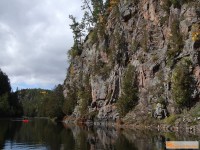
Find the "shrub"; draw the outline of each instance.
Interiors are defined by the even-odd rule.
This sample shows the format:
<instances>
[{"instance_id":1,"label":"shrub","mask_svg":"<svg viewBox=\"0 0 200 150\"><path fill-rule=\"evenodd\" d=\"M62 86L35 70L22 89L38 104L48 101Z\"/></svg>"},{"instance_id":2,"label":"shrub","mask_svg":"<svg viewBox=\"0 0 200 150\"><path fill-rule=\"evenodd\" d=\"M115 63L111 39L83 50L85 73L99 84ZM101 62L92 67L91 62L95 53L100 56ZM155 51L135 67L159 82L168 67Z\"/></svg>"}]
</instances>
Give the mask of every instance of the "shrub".
<instances>
[{"instance_id":1,"label":"shrub","mask_svg":"<svg viewBox=\"0 0 200 150\"><path fill-rule=\"evenodd\" d=\"M133 41L132 41L131 45L131 49L134 53L135 52L137 51L139 46L139 42L135 40Z\"/></svg>"},{"instance_id":2,"label":"shrub","mask_svg":"<svg viewBox=\"0 0 200 150\"><path fill-rule=\"evenodd\" d=\"M162 7L165 11L169 13L170 9L170 7L173 3L173 5L175 8L179 8L180 9L183 4L186 3L190 2L192 0L163 0L163 4Z\"/></svg>"},{"instance_id":3,"label":"shrub","mask_svg":"<svg viewBox=\"0 0 200 150\"><path fill-rule=\"evenodd\" d=\"M169 15L170 11L171 1L169 0L163 0L163 2L162 9L168 13Z\"/></svg>"},{"instance_id":4,"label":"shrub","mask_svg":"<svg viewBox=\"0 0 200 150\"><path fill-rule=\"evenodd\" d=\"M136 70L134 66L129 65L125 73L124 72L124 76L122 84L122 88L123 92L121 96L117 102L117 108L119 112L121 117L125 116L125 114L129 112L129 111L133 109L133 107L137 104L138 100L138 92L137 77Z\"/></svg>"},{"instance_id":5,"label":"shrub","mask_svg":"<svg viewBox=\"0 0 200 150\"><path fill-rule=\"evenodd\" d=\"M198 103L194 106L196 107L192 107L194 108L190 110L190 115L194 117L199 117L200 115L200 103Z\"/></svg>"},{"instance_id":6,"label":"shrub","mask_svg":"<svg viewBox=\"0 0 200 150\"><path fill-rule=\"evenodd\" d=\"M68 57L73 59L74 58L77 56L80 56L82 52L82 49L81 44L75 43L74 43L73 47L68 51Z\"/></svg>"},{"instance_id":7,"label":"shrub","mask_svg":"<svg viewBox=\"0 0 200 150\"><path fill-rule=\"evenodd\" d=\"M177 8L181 8L181 6L185 3L187 3L192 1L194 0L170 0L173 5L174 3L174 7Z\"/></svg>"},{"instance_id":8,"label":"shrub","mask_svg":"<svg viewBox=\"0 0 200 150\"><path fill-rule=\"evenodd\" d=\"M93 71L95 75L99 75L105 78L108 78L111 70L112 69L110 64L107 64L101 60L98 60L97 63L95 63L93 67Z\"/></svg>"},{"instance_id":9,"label":"shrub","mask_svg":"<svg viewBox=\"0 0 200 150\"><path fill-rule=\"evenodd\" d=\"M94 30L90 32L89 39L90 39L92 44L96 43L97 41L98 43L98 38L97 29L94 29Z\"/></svg>"},{"instance_id":10,"label":"shrub","mask_svg":"<svg viewBox=\"0 0 200 150\"><path fill-rule=\"evenodd\" d=\"M177 115L170 115L170 116L164 119L164 123L171 125L175 123L175 122L178 117Z\"/></svg>"}]
</instances>

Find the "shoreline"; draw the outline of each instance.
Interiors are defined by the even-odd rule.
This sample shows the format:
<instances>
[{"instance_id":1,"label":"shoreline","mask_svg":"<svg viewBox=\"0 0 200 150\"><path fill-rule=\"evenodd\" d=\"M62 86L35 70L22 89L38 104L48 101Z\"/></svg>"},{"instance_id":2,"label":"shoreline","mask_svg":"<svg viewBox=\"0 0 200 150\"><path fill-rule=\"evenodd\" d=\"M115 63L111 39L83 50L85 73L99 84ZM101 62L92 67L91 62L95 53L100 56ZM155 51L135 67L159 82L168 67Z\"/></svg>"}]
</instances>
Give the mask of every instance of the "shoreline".
<instances>
[{"instance_id":1,"label":"shoreline","mask_svg":"<svg viewBox=\"0 0 200 150\"><path fill-rule=\"evenodd\" d=\"M70 118L65 118L62 122L67 125L68 124L72 124L80 126L95 127L105 127L109 128L110 127L118 129L122 129L141 130L148 130L160 132L166 132L183 133L196 135L200 135L200 121L198 121L198 124L192 125L192 124L190 125L186 123L180 122L177 124L169 124L163 123L163 120L157 120L151 124L138 123L128 124L122 122L118 122L100 121L92 121L84 120L84 121L79 118L75 118L69 117ZM179 119L176 119L176 121L180 121L180 117Z\"/></svg>"}]
</instances>

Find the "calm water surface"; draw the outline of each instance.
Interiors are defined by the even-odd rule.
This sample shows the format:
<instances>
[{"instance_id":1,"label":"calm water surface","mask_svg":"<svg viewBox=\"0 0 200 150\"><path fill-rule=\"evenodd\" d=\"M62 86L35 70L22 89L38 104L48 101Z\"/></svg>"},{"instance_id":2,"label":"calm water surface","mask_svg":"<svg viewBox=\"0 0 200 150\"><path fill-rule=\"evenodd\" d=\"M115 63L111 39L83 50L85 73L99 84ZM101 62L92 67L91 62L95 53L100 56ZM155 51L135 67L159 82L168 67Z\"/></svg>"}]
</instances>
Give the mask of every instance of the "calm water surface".
<instances>
[{"instance_id":1,"label":"calm water surface","mask_svg":"<svg viewBox=\"0 0 200 150\"><path fill-rule=\"evenodd\" d=\"M14 120L0 120L0 149L7 150L30 150L28 149L39 150L160 150L165 149L165 141L168 140L200 140L200 137L196 135L180 135L172 133L153 132L145 131L121 130L117 130L113 128L93 128L81 127L69 125L64 125L60 123L56 124L48 120L44 119L34 119L27 123L24 123L20 121Z\"/></svg>"}]
</instances>

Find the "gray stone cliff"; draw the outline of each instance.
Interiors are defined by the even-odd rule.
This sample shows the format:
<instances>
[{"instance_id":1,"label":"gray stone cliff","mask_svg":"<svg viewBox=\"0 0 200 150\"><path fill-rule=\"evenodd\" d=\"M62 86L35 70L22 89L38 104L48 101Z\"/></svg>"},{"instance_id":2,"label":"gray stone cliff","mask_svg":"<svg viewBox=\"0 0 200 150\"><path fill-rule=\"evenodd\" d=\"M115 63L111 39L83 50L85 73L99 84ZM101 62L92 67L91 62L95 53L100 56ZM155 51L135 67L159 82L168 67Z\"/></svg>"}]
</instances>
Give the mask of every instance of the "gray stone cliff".
<instances>
[{"instance_id":1,"label":"gray stone cliff","mask_svg":"<svg viewBox=\"0 0 200 150\"><path fill-rule=\"evenodd\" d=\"M77 87L84 85L83 80L85 76L89 76L89 83L91 87L92 102L88 104L88 111L98 111L97 118L114 120L118 118L119 114L116 105L116 103L123 92L122 87L124 73L130 65L134 66L137 77L138 95L139 99L137 104L132 111L128 113L126 117L131 115L132 119L143 120L150 116L155 109L158 103L164 103L166 109L169 115L179 113L180 110L172 96L173 76L176 67L180 64L184 64L185 60L190 61L189 70L190 75L193 77L195 86L193 87L191 104L195 103L199 101L200 85L200 39L198 39L200 28L200 1L191 1L183 3L177 6L174 4L167 5L167 0L143 0L137 1L125 0L121 0L117 7L113 8L106 20L106 23L103 29L97 28L93 29L88 35L84 43L81 55L71 59L70 66L68 70L66 79L64 83L64 94L66 98L69 92L68 87L73 85L76 82ZM79 108L81 99L77 99L77 104L72 115L80 117ZM193 36L197 32L197 39Z\"/></svg>"}]
</instances>

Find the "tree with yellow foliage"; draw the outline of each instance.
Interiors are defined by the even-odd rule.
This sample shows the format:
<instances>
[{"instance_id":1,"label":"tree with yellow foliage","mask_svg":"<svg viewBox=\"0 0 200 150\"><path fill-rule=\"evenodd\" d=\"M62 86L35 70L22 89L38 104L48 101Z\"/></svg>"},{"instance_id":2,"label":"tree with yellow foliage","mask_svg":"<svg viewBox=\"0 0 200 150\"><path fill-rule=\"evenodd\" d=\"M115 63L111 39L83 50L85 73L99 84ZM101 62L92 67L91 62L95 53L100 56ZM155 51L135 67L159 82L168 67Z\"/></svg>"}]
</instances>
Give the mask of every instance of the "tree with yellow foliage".
<instances>
[{"instance_id":1,"label":"tree with yellow foliage","mask_svg":"<svg viewBox=\"0 0 200 150\"><path fill-rule=\"evenodd\" d=\"M105 8L109 13L119 2L119 0L107 0L105 3Z\"/></svg>"},{"instance_id":2,"label":"tree with yellow foliage","mask_svg":"<svg viewBox=\"0 0 200 150\"><path fill-rule=\"evenodd\" d=\"M119 2L119 0L110 0L110 7L112 7L116 6Z\"/></svg>"},{"instance_id":3,"label":"tree with yellow foliage","mask_svg":"<svg viewBox=\"0 0 200 150\"><path fill-rule=\"evenodd\" d=\"M194 41L195 42L200 40L200 25L198 24L194 24L192 27L192 41Z\"/></svg>"},{"instance_id":4,"label":"tree with yellow foliage","mask_svg":"<svg viewBox=\"0 0 200 150\"><path fill-rule=\"evenodd\" d=\"M192 33L192 39L194 42L200 40L200 29L199 31L193 32Z\"/></svg>"}]
</instances>

